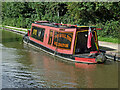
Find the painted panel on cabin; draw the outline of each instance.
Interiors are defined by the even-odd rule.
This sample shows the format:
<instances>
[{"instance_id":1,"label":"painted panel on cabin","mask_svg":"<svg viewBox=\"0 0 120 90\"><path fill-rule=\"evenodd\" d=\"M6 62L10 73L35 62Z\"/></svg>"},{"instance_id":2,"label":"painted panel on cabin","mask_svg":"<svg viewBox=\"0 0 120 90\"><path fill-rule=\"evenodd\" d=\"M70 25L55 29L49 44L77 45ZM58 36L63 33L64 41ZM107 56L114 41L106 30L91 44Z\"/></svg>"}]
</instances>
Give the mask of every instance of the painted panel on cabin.
<instances>
[{"instance_id":1,"label":"painted panel on cabin","mask_svg":"<svg viewBox=\"0 0 120 90\"><path fill-rule=\"evenodd\" d=\"M41 41L31 37L30 38L30 40L35 41L35 42L40 44L52 50L56 51L60 53L71 54L73 54L74 42L76 30L75 28L73 29L65 29L65 31L60 31L61 32L65 32L63 33L68 32L72 32L73 34L73 36L71 42L71 49L57 48L56 50L56 47L52 45L53 43L53 40L52 43L51 45L48 44L49 38L49 34L50 32L48 31L53 30L53 39L54 41L54 32L57 31L58 31L61 29L59 28L52 27L40 25L32 23L31 31L33 26L41 28L45 28L44 36L44 40L42 43ZM30 32L30 36L32 35L32 32ZM48 37L45 36L46 34L47 36Z\"/></svg>"},{"instance_id":2,"label":"painted panel on cabin","mask_svg":"<svg viewBox=\"0 0 120 90\"><path fill-rule=\"evenodd\" d=\"M31 37L32 37L43 42L45 29L43 28L41 28L33 26L32 29Z\"/></svg>"},{"instance_id":3,"label":"painted panel on cabin","mask_svg":"<svg viewBox=\"0 0 120 90\"><path fill-rule=\"evenodd\" d=\"M53 46L64 49L71 49L71 45L73 36L73 32L55 32L54 37Z\"/></svg>"}]
</instances>

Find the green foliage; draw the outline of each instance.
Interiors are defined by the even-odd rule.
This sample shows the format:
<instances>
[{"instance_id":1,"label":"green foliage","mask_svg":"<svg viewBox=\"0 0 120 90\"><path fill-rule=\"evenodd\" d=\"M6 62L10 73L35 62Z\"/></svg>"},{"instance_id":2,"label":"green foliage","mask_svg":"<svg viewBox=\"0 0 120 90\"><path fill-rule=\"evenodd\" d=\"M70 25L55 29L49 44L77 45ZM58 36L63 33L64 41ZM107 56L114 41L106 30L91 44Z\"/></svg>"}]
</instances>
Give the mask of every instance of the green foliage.
<instances>
[{"instance_id":1,"label":"green foliage","mask_svg":"<svg viewBox=\"0 0 120 90\"><path fill-rule=\"evenodd\" d=\"M2 2L2 21L3 25L8 25L13 26L26 28L30 28L32 22L42 20L47 20L51 22L64 23L72 24L87 25L95 25L99 27L103 28L103 30L98 32L98 35L101 37L117 37L119 36L119 32L120 26L119 27L120 13L120 2Z\"/></svg>"},{"instance_id":2,"label":"green foliage","mask_svg":"<svg viewBox=\"0 0 120 90\"><path fill-rule=\"evenodd\" d=\"M111 20L112 21L108 21L104 24L100 23L95 25L102 28L103 30L98 31L98 36L105 37L114 37L118 38L119 37L120 29L120 25L119 21L115 21Z\"/></svg>"}]
</instances>

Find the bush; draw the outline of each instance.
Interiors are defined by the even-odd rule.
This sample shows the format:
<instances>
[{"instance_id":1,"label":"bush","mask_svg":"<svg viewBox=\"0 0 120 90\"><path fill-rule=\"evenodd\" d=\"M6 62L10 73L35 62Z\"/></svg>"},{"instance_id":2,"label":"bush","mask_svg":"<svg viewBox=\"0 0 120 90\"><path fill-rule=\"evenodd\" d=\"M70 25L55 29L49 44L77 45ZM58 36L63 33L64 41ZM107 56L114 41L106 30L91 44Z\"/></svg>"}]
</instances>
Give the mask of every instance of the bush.
<instances>
[{"instance_id":1,"label":"bush","mask_svg":"<svg viewBox=\"0 0 120 90\"><path fill-rule=\"evenodd\" d=\"M98 36L105 37L109 37L118 38L119 34L120 30L119 32L120 28L119 21L115 21L111 20L112 21L107 21L107 22L103 24L103 23L96 24L97 27L103 28L103 30L98 31Z\"/></svg>"},{"instance_id":2,"label":"bush","mask_svg":"<svg viewBox=\"0 0 120 90\"><path fill-rule=\"evenodd\" d=\"M30 27L32 22L31 21L31 20L27 18L23 18L19 17L21 18L4 18L2 22L3 25L13 26L14 27L25 28L29 28Z\"/></svg>"}]
</instances>

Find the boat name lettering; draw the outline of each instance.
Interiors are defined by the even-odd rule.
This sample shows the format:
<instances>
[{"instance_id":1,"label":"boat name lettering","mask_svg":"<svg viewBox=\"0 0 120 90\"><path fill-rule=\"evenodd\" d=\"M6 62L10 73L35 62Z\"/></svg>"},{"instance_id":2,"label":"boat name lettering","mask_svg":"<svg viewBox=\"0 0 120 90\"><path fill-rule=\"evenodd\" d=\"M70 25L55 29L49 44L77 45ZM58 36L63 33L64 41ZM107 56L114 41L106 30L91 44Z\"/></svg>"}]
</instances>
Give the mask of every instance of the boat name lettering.
<instances>
[{"instance_id":1,"label":"boat name lettering","mask_svg":"<svg viewBox=\"0 0 120 90\"><path fill-rule=\"evenodd\" d=\"M61 39L61 37L66 39L70 41L71 43L72 39L70 36L72 35L68 34L70 35L63 34L59 34L61 35L58 34L54 36L56 37L54 38L56 38L60 37Z\"/></svg>"},{"instance_id":2,"label":"boat name lettering","mask_svg":"<svg viewBox=\"0 0 120 90\"><path fill-rule=\"evenodd\" d=\"M68 47L68 44L60 43L54 42L54 45L60 47Z\"/></svg>"}]
</instances>

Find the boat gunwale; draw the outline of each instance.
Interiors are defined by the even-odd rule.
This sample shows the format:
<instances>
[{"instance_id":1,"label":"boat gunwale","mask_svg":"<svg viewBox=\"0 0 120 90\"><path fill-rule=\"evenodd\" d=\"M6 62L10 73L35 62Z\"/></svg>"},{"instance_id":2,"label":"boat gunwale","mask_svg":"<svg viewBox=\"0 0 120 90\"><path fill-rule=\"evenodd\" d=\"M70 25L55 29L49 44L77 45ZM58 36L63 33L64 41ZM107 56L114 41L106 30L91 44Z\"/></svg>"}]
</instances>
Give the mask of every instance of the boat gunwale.
<instances>
[{"instance_id":1,"label":"boat gunwale","mask_svg":"<svg viewBox=\"0 0 120 90\"><path fill-rule=\"evenodd\" d=\"M67 61L77 62L77 63L84 63L84 64L97 64L97 62L82 62L82 61L77 61L71 58L62 57L64 56L56 55L56 54L47 51L37 46L30 43L28 43L24 40L23 41L26 44L33 46L34 47L43 51L49 54L51 54L52 56L57 56L57 57L67 60ZM75 56L71 54L65 54L65 55L71 55L74 56L74 58L78 56ZM92 57L86 57L86 60L87 58L96 59ZM81 57L81 58L85 58L85 57ZM38 44L41 45L41 44L37 43ZM47 48L48 50L49 48ZM34 42L34 41L33 41ZM36 42L35 43L36 43ZM43 46L44 47L44 46ZM45 48L46 48L46 47ZM51 50L51 49L50 50ZM53 50L52 50L53 51Z\"/></svg>"}]
</instances>

